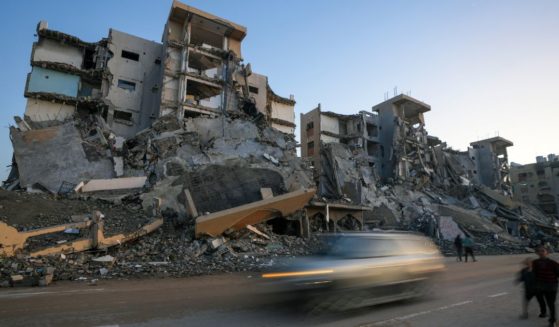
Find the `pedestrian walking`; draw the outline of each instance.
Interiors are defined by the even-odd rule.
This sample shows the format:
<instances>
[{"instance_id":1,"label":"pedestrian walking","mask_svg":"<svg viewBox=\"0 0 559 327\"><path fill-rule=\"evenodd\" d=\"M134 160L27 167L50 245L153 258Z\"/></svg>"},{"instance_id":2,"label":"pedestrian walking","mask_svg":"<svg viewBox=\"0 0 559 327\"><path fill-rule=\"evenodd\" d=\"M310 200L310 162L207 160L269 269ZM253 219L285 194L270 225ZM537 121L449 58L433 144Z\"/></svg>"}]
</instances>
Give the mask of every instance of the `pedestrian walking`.
<instances>
[{"instance_id":1,"label":"pedestrian walking","mask_svg":"<svg viewBox=\"0 0 559 327\"><path fill-rule=\"evenodd\" d=\"M454 245L457 253L457 261L462 261L463 249L463 244L462 239L460 234L458 234L455 239L454 241Z\"/></svg>"},{"instance_id":2,"label":"pedestrian walking","mask_svg":"<svg viewBox=\"0 0 559 327\"><path fill-rule=\"evenodd\" d=\"M537 294L543 298L549 310L549 326L554 327L556 320L555 305L557 293L559 272L559 263L549 258L548 257L548 252L547 248L543 246L540 246L535 250L539 258L532 262L532 269L535 277L536 283ZM545 311L544 311L539 317L546 317Z\"/></svg>"},{"instance_id":3,"label":"pedestrian walking","mask_svg":"<svg viewBox=\"0 0 559 327\"><path fill-rule=\"evenodd\" d=\"M524 289L523 303L522 310L521 319L528 319L528 307L529 303L533 297L536 297L540 310L540 317L545 317L546 307L544 299L542 295L537 292L536 282L534 274L532 270L532 259L526 258L523 262L524 267L518 274L517 283L523 283Z\"/></svg>"},{"instance_id":4,"label":"pedestrian walking","mask_svg":"<svg viewBox=\"0 0 559 327\"><path fill-rule=\"evenodd\" d=\"M471 236L466 235L463 241L463 244L465 252L465 262L468 262L468 256L469 254L472 258L473 262L476 262L477 260L475 258L473 251L474 242L473 241L470 237Z\"/></svg>"}]
</instances>

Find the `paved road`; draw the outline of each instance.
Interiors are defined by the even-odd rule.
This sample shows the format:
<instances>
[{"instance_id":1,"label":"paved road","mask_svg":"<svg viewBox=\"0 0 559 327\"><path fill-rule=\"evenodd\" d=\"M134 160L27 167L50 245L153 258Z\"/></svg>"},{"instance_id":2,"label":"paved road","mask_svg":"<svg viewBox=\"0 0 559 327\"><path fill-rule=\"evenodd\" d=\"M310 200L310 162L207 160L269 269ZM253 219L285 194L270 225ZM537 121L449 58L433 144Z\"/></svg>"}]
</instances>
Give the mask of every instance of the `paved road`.
<instances>
[{"instance_id":1,"label":"paved road","mask_svg":"<svg viewBox=\"0 0 559 327\"><path fill-rule=\"evenodd\" d=\"M284 305L264 304L257 295L260 288L255 281L255 275L243 274L230 274L179 279L131 281L102 281L96 286L89 286L75 282L57 283L46 288L0 289L0 326L7 326L306 326L310 325L331 326L473 326L546 326L546 321L536 317L536 302L532 303L530 320L518 320L520 308L521 290L512 282L523 256L487 256L474 263L458 263L448 260L448 271L442 278L437 288L438 294L431 299L401 302L348 311L341 313L310 316L290 309Z\"/></svg>"}]
</instances>

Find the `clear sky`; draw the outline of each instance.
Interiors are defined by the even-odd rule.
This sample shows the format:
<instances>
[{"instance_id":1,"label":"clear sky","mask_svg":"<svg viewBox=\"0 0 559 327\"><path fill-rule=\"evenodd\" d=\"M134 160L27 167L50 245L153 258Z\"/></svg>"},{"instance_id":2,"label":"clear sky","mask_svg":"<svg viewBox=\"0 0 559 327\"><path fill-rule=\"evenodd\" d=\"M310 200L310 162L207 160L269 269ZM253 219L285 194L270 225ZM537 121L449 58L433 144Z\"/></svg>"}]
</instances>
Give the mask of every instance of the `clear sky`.
<instances>
[{"instance_id":1,"label":"clear sky","mask_svg":"<svg viewBox=\"0 0 559 327\"><path fill-rule=\"evenodd\" d=\"M559 152L557 143L559 116L559 0L528 1L498 0L460 1L441 1L301 0L262 1L258 0L229 0L209 1L193 0L186 3L248 27L248 34L243 43L243 58L252 64L253 71L267 75L274 92L284 96L294 94L297 102L296 117L321 103L323 109L347 114L369 109L383 100L385 92L392 94L395 87L431 105L433 110L425 115L428 131L456 149L464 150L469 142L499 134L515 143L509 150L509 160L521 163L534 162L535 156ZM86 41L95 41L107 36L109 27L159 42L172 1L107 0L85 1L66 0L48 1L3 1L0 16L2 48L0 55L0 166L0 178L6 175L12 152L8 129L14 115L23 115L25 106L24 90L26 75L30 70L30 54L37 21L47 19L50 28L78 36Z\"/></svg>"}]
</instances>

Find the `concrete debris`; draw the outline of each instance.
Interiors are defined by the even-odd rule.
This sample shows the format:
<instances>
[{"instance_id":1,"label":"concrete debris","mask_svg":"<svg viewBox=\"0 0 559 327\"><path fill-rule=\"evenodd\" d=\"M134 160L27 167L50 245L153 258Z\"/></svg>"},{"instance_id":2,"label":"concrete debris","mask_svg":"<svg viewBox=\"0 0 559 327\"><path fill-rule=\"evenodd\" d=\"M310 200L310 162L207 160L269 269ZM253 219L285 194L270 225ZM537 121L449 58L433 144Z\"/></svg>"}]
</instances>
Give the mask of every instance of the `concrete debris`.
<instances>
[{"instance_id":1,"label":"concrete debris","mask_svg":"<svg viewBox=\"0 0 559 327\"><path fill-rule=\"evenodd\" d=\"M543 241L556 248L557 221L526 201L518 202L512 199L507 148L514 144L500 136L474 142L464 151L457 151L427 132L424 114L432 110L430 105L401 93L373 107L373 111L342 115L317 108L301 116L301 145L294 139L294 99L277 96L269 86L267 77L252 72L251 65L242 63L241 42L246 35L246 28L174 1L161 44L149 41L111 29L108 37L94 44L49 28L46 22L39 23L25 95L28 100L23 118L17 117L10 131L14 152L11 171L0 192L0 286L48 285L54 280L81 280L95 286L98 279L156 276L186 276L227 271L255 270L271 264L278 256L307 255L317 249L316 233L327 232L400 229L420 232L433 238L445 254L453 254L452 240L457 234L472 236L481 254L524 253ZM529 172L522 170L516 178L526 180ZM218 35L203 26L217 27ZM556 167L556 157L552 158L549 169ZM129 62L140 62L132 70ZM557 209L546 207L547 214Z\"/></svg>"},{"instance_id":2,"label":"concrete debris","mask_svg":"<svg viewBox=\"0 0 559 327\"><path fill-rule=\"evenodd\" d=\"M211 248L214 250L218 249L221 246L225 243L225 239L223 237L220 237L212 239L209 242Z\"/></svg>"},{"instance_id":3,"label":"concrete debris","mask_svg":"<svg viewBox=\"0 0 559 327\"><path fill-rule=\"evenodd\" d=\"M279 160L274 157L266 153L265 154L264 152L263 157L270 161L275 165L279 165Z\"/></svg>"},{"instance_id":4,"label":"concrete debris","mask_svg":"<svg viewBox=\"0 0 559 327\"><path fill-rule=\"evenodd\" d=\"M285 217L292 214L301 209L306 205L315 194L315 190L301 190L269 198L233 208L196 218L195 228L197 236L202 235L216 236L221 234L227 230L238 230L252 224L257 224L276 217Z\"/></svg>"},{"instance_id":5,"label":"concrete debris","mask_svg":"<svg viewBox=\"0 0 559 327\"><path fill-rule=\"evenodd\" d=\"M147 179L144 175L140 177L125 177L113 179L107 179L91 180L78 184L80 186L75 189L76 192L84 192L82 193L105 191L124 190L139 189L143 188Z\"/></svg>"},{"instance_id":6,"label":"concrete debris","mask_svg":"<svg viewBox=\"0 0 559 327\"><path fill-rule=\"evenodd\" d=\"M114 263L116 259L110 255L104 255L106 256L98 257L91 260L94 262L101 263L108 264L106 263L110 264Z\"/></svg>"},{"instance_id":7,"label":"concrete debris","mask_svg":"<svg viewBox=\"0 0 559 327\"><path fill-rule=\"evenodd\" d=\"M246 228L250 231L264 238L269 240L271 238L268 235L262 232L255 227L251 225L247 225Z\"/></svg>"},{"instance_id":8,"label":"concrete debris","mask_svg":"<svg viewBox=\"0 0 559 327\"><path fill-rule=\"evenodd\" d=\"M20 188L27 188L38 182L53 193L57 193L63 180L77 185L82 179L99 178L114 178L111 160L102 152L82 141L79 131L72 122L37 130L21 131L14 128L10 128L10 134L14 149L14 153L18 171Z\"/></svg>"},{"instance_id":9,"label":"concrete debris","mask_svg":"<svg viewBox=\"0 0 559 327\"><path fill-rule=\"evenodd\" d=\"M0 255L5 256L13 256L24 251L29 238L43 236L60 232L64 234L75 234L79 235L81 233L66 233L67 230L80 229L88 229L88 238L76 239L69 243L66 239L59 240L55 240L55 245L32 251L27 254L33 257L64 253L78 252L93 249L104 249L130 241L152 232L161 226L163 222L162 218L155 219L137 230L124 234L119 234L108 237L105 237L104 230L104 215L97 211L93 215L93 219L78 223L71 223L59 225L19 232L15 227L9 226L5 223L0 221Z\"/></svg>"}]
</instances>

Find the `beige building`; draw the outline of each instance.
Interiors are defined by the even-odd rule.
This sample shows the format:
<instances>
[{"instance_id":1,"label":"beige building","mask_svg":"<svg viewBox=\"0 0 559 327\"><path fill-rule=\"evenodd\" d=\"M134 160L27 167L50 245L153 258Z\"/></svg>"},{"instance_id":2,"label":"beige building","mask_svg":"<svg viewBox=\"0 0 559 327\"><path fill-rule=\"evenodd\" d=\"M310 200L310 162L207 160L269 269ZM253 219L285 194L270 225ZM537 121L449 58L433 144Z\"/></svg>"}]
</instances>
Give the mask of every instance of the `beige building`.
<instances>
[{"instance_id":1,"label":"beige building","mask_svg":"<svg viewBox=\"0 0 559 327\"><path fill-rule=\"evenodd\" d=\"M552 154L547 157L538 157L536 163L524 165L512 164L510 170L510 174L513 192L513 196L515 200L535 205L539 207L543 212L559 217L559 162L558 157Z\"/></svg>"},{"instance_id":2,"label":"beige building","mask_svg":"<svg viewBox=\"0 0 559 327\"><path fill-rule=\"evenodd\" d=\"M267 77L252 72L249 65L244 65L241 51L243 38L248 34L245 27L174 0L163 35L164 59L163 89L161 96L161 114L175 114L179 117L195 117L200 115L215 116L243 111L248 114L261 113L272 126L288 134L294 134L294 110L295 102L292 96L285 98L276 95L269 86Z\"/></svg>"},{"instance_id":3,"label":"beige building","mask_svg":"<svg viewBox=\"0 0 559 327\"><path fill-rule=\"evenodd\" d=\"M117 136L132 137L139 131L150 126L153 120L159 116L159 93L161 82L161 62L162 48L161 44L147 40L112 29L110 29L108 37L95 43L85 42L74 36L48 28L47 22L43 21L38 24L37 33L38 39L33 45L31 57L32 70L28 75L25 91L25 95L28 99L24 118L34 124L47 126L66 120L77 114L99 113L106 123Z\"/></svg>"},{"instance_id":4,"label":"beige building","mask_svg":"<svg viewBox=\"0 0 559 327\"><path fill-rule=\"evenodd\" d=\"M368 161L370 167L375 167L378 163L380 159L379 128L379 123L378 116L371 112L362 111L357 114L351 115L345 115L327 111L322 111L319 103L318 107L305 114L300 114L301 156L308 159L315 168L320 172L320 151L323 144L330 143L342 143L348 145L353 152Z\"/></svg>"}]
</instances>

